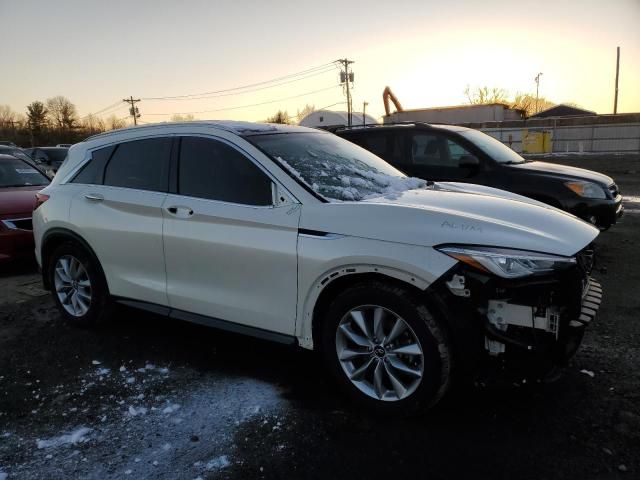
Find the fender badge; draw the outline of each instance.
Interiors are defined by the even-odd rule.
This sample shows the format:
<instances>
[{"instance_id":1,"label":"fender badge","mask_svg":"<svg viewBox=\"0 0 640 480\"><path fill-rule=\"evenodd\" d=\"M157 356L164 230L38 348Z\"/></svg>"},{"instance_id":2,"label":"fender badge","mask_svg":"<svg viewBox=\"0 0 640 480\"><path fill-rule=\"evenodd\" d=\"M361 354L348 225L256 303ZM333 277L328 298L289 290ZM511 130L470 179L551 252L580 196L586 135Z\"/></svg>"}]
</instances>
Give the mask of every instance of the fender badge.
<instances>
[{"instance_id":1,"label":"fender badge","mask_svg":"<svg viewBox=\"0 0 640 480\"><path fill-rule=\"evenodd\" d=\"M445 220L441 225L441 228L447 228L456 229L464 231L483 233L482 227L466 224L451 222Z\"/></svg>"}]
</instances>

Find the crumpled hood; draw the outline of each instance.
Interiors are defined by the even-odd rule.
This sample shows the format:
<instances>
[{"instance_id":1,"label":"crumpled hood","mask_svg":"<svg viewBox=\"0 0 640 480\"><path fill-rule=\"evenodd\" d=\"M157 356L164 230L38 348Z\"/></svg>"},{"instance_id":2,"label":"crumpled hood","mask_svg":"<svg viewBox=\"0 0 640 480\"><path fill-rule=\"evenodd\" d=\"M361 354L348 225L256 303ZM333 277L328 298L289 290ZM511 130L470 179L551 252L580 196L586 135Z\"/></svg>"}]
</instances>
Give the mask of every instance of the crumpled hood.
<instances>
[{"instance_id":1,"label":"crumpled hood","mask_svg":"<svg viewBox=\"0 0 640 480\"><path fill-rule=\"evenodd\" d=\"M301 228L394 242L426 246L435 246L443 244L460 244L504 247L570 256L575 254L596 238L599 231L589 224L567 213L541 203L508 192L476 185L440 183L428 188L356 202L327 203L316 205L305 205L301 218ZM488 188L492 194L481 193Z\"/></svg>"},{"instance_id":2,"label":"crumpled hood","mask_svg":"<svg viewBox=\"0 0 640 480\"><path fill-rule=\"evenodd\" d=\"M597 172L580 168L538 161L530 161L520 164L508 165L509 168L524 170L534 173L538 172L542 174L548 174L579 179L598 183L606 187L615 182L612 178Z\"/></svg>"}]
</instances>

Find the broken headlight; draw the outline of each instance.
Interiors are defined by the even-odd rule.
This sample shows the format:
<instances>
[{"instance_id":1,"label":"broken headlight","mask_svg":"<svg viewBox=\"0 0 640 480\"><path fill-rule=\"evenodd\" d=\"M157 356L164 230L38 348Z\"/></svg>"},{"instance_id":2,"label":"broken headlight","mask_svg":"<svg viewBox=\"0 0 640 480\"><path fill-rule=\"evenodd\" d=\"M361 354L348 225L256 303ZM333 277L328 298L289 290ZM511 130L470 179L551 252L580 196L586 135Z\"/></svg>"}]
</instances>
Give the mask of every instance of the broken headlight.
<instances>
[{"instance_id":1,"label":"broken headlight","mask_svg":"<svg viewBox=\"0 0 640 480\"><path fill-rule=\"evenodd\" d=\"M576 263L576 258L534 252L490 247L445 246L436 248L437 250L479 270L492 273L504 278L516 278L545 273L568 267Z\"/></svg>"}]
</instances>

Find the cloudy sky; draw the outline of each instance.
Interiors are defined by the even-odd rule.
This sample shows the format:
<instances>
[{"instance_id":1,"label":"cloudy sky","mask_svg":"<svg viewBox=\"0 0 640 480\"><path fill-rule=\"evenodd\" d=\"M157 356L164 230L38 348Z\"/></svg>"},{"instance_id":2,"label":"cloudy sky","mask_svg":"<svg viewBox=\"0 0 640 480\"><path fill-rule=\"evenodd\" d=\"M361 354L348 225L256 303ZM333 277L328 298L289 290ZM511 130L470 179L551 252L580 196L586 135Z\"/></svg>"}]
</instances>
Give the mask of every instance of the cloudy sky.
<instances>
[{"instance_id":1,"label":"cloudy sky","mask_svg":"<svg viewBox=\"0 0 640 480\"><path fill-rule=\"evenodd\" d=\"M354 109L359 110L364 100L369 103L368 111L377 116L383 113L381 92L389 84L406 109L465 103L465 86L501 87L511 93L535 92L534 76L541 71L540 94L555 102L572 102L600 113L612 113L613 103L616 45L621 47L619 112L640 112L640 0L577 0L521 2L494 0L472 1L439 0L337 1L330 0L266 1L162 1L60 1L0 0L1 35L0 50L0 102L22 113L29 102L63 94L76 104L81 116L95 111L125 117L128 107L120 101L126 96L146 99L138 104L144 121L162 121L174 113L196 112L194 117L262 120L280 108L293 114L307 103L321 107L345 101L333 60L346 57L355 61ZM151 98L215 92L260 83L254 87L205 95L197 98L155 100ZM261 82L287 77L271 84ZM287 75L307 71L295 78Z\"/></svg>"}]
</instances>

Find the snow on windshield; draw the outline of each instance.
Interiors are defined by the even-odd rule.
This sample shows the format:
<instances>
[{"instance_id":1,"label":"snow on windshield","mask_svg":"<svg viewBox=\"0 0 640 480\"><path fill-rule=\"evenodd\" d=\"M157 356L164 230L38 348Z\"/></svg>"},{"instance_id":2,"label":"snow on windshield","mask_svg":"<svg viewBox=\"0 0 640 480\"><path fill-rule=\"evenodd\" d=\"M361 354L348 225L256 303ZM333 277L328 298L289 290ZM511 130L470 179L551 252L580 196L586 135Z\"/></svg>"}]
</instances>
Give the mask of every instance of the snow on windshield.
<instances>
[{"instance_id":1,"label":"snow on windshield","mask_svg":"<svg viewBox=\"0 0 640 480\"><path fill-rule=\"evenodd\" d=\"M319 133L297 133L253 136L249 139L264 150L296 177L321 195L330 199L345 201L354 201L383 196L396 195L405 191L426 187L426 181L420 179L408 177L378 157L356 145L331 134Z\"/></svg>"}]
</instances>

